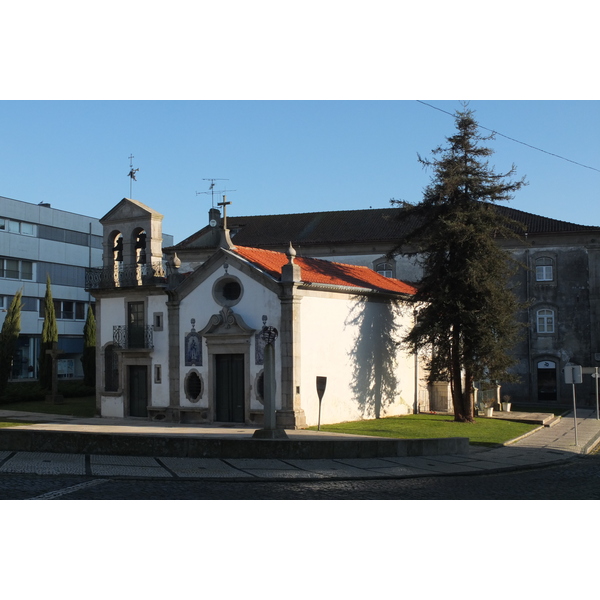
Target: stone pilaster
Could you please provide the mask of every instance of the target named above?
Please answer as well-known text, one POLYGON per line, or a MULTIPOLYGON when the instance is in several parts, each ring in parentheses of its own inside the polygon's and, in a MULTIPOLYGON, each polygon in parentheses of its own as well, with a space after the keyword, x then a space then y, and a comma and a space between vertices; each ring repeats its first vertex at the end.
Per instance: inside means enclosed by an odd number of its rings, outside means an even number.
POLYGON ((180 327, 180 302, 177 300, 171 300, 167 302, 168 318, 168 367, 169 371, 168 375, 169 385, 169 407, 167 413, 168 420, 179 422, 180 394, 180 335, 179 331, 180 327))
POLYGON ((306 420, 304 411, 301 406, 301 391, 300 386, 301 364, 300 308, 301 297, 295 294, 297 286, 287 284, 285 288, 284 296, 281 300, 282 309, 280 339, 282 379, 281 384, 282 408, 277 413, 277 426, 284 429, 298 429, 306 427, 306 420))

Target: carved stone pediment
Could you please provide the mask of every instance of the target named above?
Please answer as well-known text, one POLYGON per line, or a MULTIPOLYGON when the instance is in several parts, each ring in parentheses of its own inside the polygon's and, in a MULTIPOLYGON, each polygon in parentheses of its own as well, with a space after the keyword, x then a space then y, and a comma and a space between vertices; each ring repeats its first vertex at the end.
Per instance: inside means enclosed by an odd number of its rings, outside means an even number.
POLYGON ((255 330, 247 326, 241 316, 228 307, 223 307, 220 312, 211 316, 208 323, 203 330, 199 332, 200 335, 208 337, 213 336, 250 336, 254 334, 255 330))

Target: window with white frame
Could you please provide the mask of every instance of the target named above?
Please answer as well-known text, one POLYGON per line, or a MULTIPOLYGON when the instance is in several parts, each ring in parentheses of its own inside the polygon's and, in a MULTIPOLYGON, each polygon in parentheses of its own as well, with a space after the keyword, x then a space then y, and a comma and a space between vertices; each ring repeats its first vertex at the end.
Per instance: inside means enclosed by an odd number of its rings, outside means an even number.
POLYGON ((553 271, 554 261, 552 258, 544 257, 536 259, 535 263, 536 281, 543 282, 553 281, 554 277, 553 271))
POLYGON ((554 311, 550 309, 542 309, 537 311, 537 332, 543 334, 554 333, 554 311))
POLYGON ((381 262, 376 265, 376 269, 375 269, 377 273, 386 277, 393 278, 393 265, 388 262, 381 262))
POLYGON ((0 218, 0 231, 7 231, 11 233, 17 233, 22 235, 35 236, 35 225, 31 223, 23 222, 18 221, 4 218, 0 218))

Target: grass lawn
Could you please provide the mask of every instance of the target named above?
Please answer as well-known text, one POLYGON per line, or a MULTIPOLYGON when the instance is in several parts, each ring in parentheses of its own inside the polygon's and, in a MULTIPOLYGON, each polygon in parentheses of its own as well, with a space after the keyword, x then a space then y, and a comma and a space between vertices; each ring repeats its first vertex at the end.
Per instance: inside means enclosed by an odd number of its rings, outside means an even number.
POLYGON ((72 398, 65 398, 64 404, 51 404, 44 401, 24 401, 5 403, 0 403, 0 410, 4 410, 28 412, 73 416, 85 418, 90 418, 95 416, 95 396, 72 398))
POLYGON ((504 443, 535 429, 538 425, 492 419, 476 418, 474 424, 454 422, 452 415, 413 414, 402 416, 327 425, 321 425, 321 431, 371 436, 405 438, 432 438, 467 437, 472 445, 492 446, 504 443))

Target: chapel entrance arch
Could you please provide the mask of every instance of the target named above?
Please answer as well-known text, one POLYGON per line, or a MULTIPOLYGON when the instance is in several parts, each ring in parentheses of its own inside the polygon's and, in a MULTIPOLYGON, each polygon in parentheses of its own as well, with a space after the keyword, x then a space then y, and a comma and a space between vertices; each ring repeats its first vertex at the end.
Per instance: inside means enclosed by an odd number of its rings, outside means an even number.
POLYGON ((256 331, 247 326, 240 315, 235 313, 229 307, 224 307, 221 311, 210 318, 207 326, 197 333, 205 340, 208 357, 208 392, 210 420, 225 423, 245 423, 250 414, 250 400, 251 390, 250 361, 251 341, 256 331))

